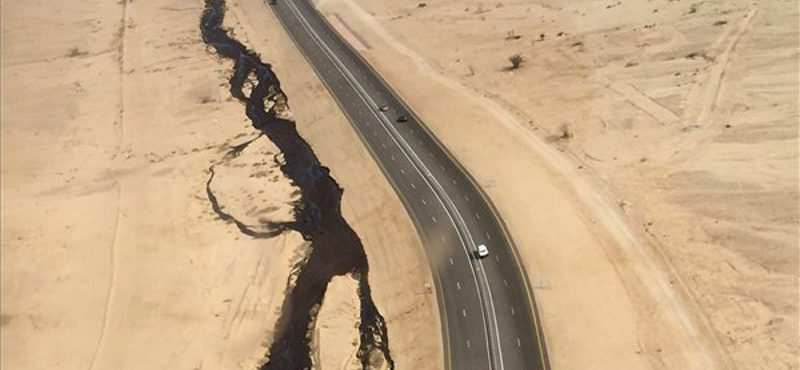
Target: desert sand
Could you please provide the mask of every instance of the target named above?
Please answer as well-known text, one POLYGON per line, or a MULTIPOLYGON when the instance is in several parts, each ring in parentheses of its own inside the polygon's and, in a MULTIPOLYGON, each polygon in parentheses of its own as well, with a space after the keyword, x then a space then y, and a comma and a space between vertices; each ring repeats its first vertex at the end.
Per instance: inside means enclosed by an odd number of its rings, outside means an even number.
POLYGON ((443 0, 404 2, 351 0, 317 0, 328 19, 339 19, 367 49, 362 53, 397 90, 482 185, 501 212, 525 260, 541 311, 554 369, 798 369, 798 5, 796 1, 483 1, 443 0), (519 68, 511 69, 508 58, 517 53, 524 59, 519 68))
MULTIPOLYGON (((263 361, 273 334, 292 267, 306 255, 308 246, 294 231, 270 238, 251 238, 215 214, 205 190, 212 165, 216 176, 209 186, 224 211, 253 227, 290 218, 297 190, 282 174, 272 159, 278 149, 262 136, 235 158, 225 157, 233 146, 258 137, 244 116, 244 106, 230 98, 227 83, 231 66, 207 51, 198 31, 203 2, 73 1, 50 3, 2 1, 2 355, 2 369, 36 369, 56 366, 65 369, 254 369, 263 361)), ((261 0, 230 1, 227 22, 239 39, 270 61, 281 78, 300 131, 344 189, 343 212, 364 243, 369 258, 373 296, 387 323, 392 353, 398 368, 424 368, 442 363, 438 315, 425 256, 410 221, 398 199, 326 90, 261 0)), ((345 275, 331 282, 331 296, 320 308, 314 339, 319 369, 341 369, 354 356, 355 284, 345 275)))
MULTIPOLYGON (((554 369, 798 369, 798 5, 796 1, 463 1, 317 0, 333 24, 352 31, 354 45, 398 91, 480 183, 507 222, 533 282, 554 369), (510 70, 508 56, 522 55, 520 68, 510 70)), ((289 218, 295 188, 268 159, 277 149, 261 137, 235 160, 223 160, 230 147, 256 137, 239 104, 228 97, 229 66, 206 51, 197 28, 202 2, 80 1, 42 2, 2 1, 2 368, 6 369, 254 368, 265 358, 292 266, 307 253, 307 244, 291 231, 272 238, 251 239, 215 215, 205 192, 209 166, 216 168, 212 189, 227 211, 252 224, 289 218)), ((228 26, 279 73, 300 131, 344 189, 343 214, 362 238, 369 258, 374 299, 387 320, 392 353, 399 369, 439 368, 442 360, 438 313, 423 249, 400 202, 321 83, 260 0, 229 0, 228 26)), ((356 346, 354 280, 344 275, 332 280, 312 338, 319 369, 350 368, 356 346)))

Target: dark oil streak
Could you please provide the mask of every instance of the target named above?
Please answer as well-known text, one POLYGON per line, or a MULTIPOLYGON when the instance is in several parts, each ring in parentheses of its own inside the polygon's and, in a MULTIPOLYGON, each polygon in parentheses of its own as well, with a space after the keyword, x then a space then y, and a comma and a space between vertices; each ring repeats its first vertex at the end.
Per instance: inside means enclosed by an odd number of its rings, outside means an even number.
MULTIPOLYGON (((227 212, 223 211, 216 196, 211 189, 211 184, 216 174, 215 169, 216 164, 209 167, 209 177, 206 183, 206 194, 212 206, 212 210, 224 221, 233 222, 241 232, 254 238, 270 238, 281 234, 285 229, 274 223, 265 225, 273 231, 266 232, 256 231, 227 212)), ((247 148, 251 143, 260 138, 264 134, 260 134, 256 137, 241 144, 234 145, 226 154, 221 162, 226 162, 240 155, 243 150, 247 148)))
POLYGON ((236 225, 241 232, 254 238, 270 238, 281 234, 283 230, 274 226, 272 231, 262 232, 254 230, 228 213, 224 212, 220 206, 217 198, 211 189, 211 184, 215 175, 214 166, 210 166, 209 169, 210 175, 206 184, 206 193, 214 211, 222 220, 232 222, 236 225))
MULTIPOLYGON (((314 313, 322 302, 329 282, 333 277, 350 273, 357 279, 360 304, 360 343, 357 355, 364 370, 371 368, 371 362, 386 360, 391 370, 395 367, 388 346, 388 337, 384 319, 373 302, 368 281, 368 264, 363 246, 359 238, 341 215, 340 203, 343 191, 329 174, 329 169, 321 165, 309 144, 300 136, 293 121, 277 117, 275 106, 288 106, 288 99, 281 89, 279 80, 268 64, 262 62, 259 56, 231 37, 222 26, 225 10, 224 0, 206 0, 200 26, 204 42, 219 55, 235 62, 234 71, 229 81, 231 94, 246 105, 246 114, 253 126, 274 143, 283 155, 281 170, 301 191, 300 198, 294 208, 294 221, 275 225, 280 229, 297 230, 310 244, 311 252, 304 264, 299 266, 294 287, 290 289, 283 303, 281 315, 276 325, 276 334, 268 354, 268 361, 259 369, 272 370, 310 369, 312 365, 309 342, 313 327, 314 313), (254 77, 256 82, 248 97, 242 87, 254 77), (265 101, 272 103, 271 108, 266 110, 265 101)), ((216 199, 207 187, 209 199, 216 199)))

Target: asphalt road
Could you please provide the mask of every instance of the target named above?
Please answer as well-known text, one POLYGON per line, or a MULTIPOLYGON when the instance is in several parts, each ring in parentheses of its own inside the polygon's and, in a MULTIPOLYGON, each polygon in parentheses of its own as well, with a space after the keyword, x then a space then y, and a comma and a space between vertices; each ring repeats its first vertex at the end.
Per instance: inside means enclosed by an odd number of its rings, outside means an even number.
POLYGON ((401 198, 423 240, 434 277, 442 321, 445 354, 444 369, 491 369, 498 370, 549 369, 549 363, 531 289, 512 243, 496 213, 466 172, 377 74, 330 26, 308 0, 278 0, 272 7, 285 28, 329 89, 401 198), (482 259, 475 258, 475 248, 483 243, 489 247, 490 255, 482 259), (396 122, 399 116, 407 116, 407 122, 396 122))

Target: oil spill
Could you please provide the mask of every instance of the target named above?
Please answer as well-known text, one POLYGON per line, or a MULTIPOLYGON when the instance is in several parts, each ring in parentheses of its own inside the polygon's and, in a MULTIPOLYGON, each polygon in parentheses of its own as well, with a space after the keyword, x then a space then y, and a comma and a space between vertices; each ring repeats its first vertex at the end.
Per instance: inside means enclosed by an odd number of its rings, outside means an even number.
MULTIPOLYGON (((298 268, 295 283, 287 292, 276 328, 275 336, 261 370, 274 370, 311 369, 313 365, 310 346, 310 336, 314 329, 315 312, 322 303, 328 284, 333 277, 350 273, 358 282, 358 294, 360 302, 360 341, 357 355, 364 370, 386 366, 393 370, 394 364, 389 350, 387 330, 384 319, 373 302, 368 277, 368 264, 363 246, 358 236, 342 216, 340 203, 343 191, 329 173, 329 169, 321 165, 312 148, 297 132, 295 122, 278 116, 278 108, 288 107, 288 98, 281 89, 279 80, 269 64, 262 62, 258 55, 233 38, 222 25, 226 9, 224 0, 206 0, 200 24, 203 39, 209 50, 234 62, 234 69, 229 81, 231 94, 246 106, 245 111, 253 126, 276 145, 282 154, 280 169, 301 191, 300 198, 294 207, 294 221, 272 225, 277 232, 290 229, 298 232, 310 243, 311 253, 298 268), (247 95, 244 86, 253 86, 247 95)), ((222 211, 209 187, 214 175, 213 166, 207 185, 207 192, 215 212, 222 218, 235 222, 243 233, 256 237, 270 237, 253 232, 230 215, 222 211)))

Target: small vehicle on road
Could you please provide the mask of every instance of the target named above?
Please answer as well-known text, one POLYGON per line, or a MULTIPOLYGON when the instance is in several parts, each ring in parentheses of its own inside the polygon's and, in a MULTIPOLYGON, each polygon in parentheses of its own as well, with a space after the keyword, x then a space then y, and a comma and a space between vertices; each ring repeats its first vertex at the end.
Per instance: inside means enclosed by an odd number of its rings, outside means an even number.
POLYGON ((404 115, 399 115, 397 119, 397 122, 403 123, 408 121, 408 116, 404 115))
POLYGON ((478 246, 476 252, 476 256, 479 258, 483 258, 488 256, 489 255, 489 251, 487 246, 483 244, 482 244, 478 246))
POLYGON ((389 106, 387 105, 381 105, 379 108, 380 111, 383 112, 387 112, 389 110, 389 106))

